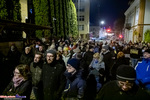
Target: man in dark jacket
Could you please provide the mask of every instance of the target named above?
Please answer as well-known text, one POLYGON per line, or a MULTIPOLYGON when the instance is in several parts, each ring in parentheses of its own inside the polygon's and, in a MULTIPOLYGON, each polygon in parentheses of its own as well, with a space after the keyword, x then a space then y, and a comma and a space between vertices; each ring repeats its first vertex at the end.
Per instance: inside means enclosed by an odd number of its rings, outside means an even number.
POLYGON ((102 50, 103 60, 105 64, 105 72, 106 78, 106 82, 110 81, 110 71, 112 64, 113 59, 112 61, 112 55, 109 49, 109 45, 106 45, 102 47, 102 50))
POLYGON ((94 51, 94 46, 91 46, 90 44, 89 49, 84 55, 83 59, 85 62, 86 67, 90 68, 89 67, 89 66, 93 59, 94 51))
POLYGON ((42 53, 38 52, 36 52, 34 57, 34 61, 30 64, 30 69, 32 77, 32 86, 33 84, 32 89, 33 90, 36 100, 42 100, 42 83, 41 85, 42 81, 41 83, 42 68, 43 62, 42 57, 42 53))
POLYGON ((133 67, 126 65, 122 65, 118 67, 117 72, 117 76, 116 74, 117 80, 111 81, 105 84, 98 94, 96 100, 149 100, 150 96, 148 93, 141 88, 136 85, 135 83, 136 77, 136 73, 133 67))
POLYGON ((42 76, 43 84, 44 100, 59 100, 61 96, 61 94, 64 89, 66 83, 66 79, 63 73, 64 73, 63 65, 60 64, 56 62, 56 52, 53 50, 49 50, 48 52, 47 50, 46 57, 46 62, 44 62, 43 67, 43 71, 42 76))
POLYGON ((142 50, 138 47, 138 43, 137 43, 133 46, 131 46, 130 50, 130 54, 132 67, 135 67, 138 61, 142 55, 142 50))
POLYGON ((93 57, 94 51, 93 53, 94 49, 94 46, 91 46, 90 44, 89 49, 87 52, 85 52, 83 59, 81 61, 81 65, 80 66, 84 69, 83 76, 85 79, 86 79, 89 73, 89 66, 93 59, 93 57))

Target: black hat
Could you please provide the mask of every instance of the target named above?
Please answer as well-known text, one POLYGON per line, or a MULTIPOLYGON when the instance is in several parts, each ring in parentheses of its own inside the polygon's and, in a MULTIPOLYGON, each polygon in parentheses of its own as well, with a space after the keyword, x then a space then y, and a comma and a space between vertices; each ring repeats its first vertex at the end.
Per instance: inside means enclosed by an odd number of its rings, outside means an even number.
POLYGON ((145 52, 150 53, 150 49, 148 49, 143 52, 145 52))
POLYGON ((74 58, 73 58, 69 60, 68 60, 67 64, 69 64, 77 70, 79 69, 79 67, 80 61, 78 59, 74 58))
POLYGON ((136 78, 136 72, 134 68, 130 66, 126 65, 120 65, 117 70, 116 76, 117 80, 122 81, 124 81, 127 82, 125 81, 134 82, 136 78))

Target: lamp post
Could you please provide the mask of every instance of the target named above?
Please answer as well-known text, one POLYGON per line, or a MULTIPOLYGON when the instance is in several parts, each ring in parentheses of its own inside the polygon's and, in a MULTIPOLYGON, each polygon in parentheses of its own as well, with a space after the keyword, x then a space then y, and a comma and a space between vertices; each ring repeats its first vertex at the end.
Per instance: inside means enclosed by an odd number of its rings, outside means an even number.
POLYGON ((99 38, 103 37, 103 35, 104 31, 103 26, 105 23, 103 20, 101 21, 100 22, 100 27, 99 38))

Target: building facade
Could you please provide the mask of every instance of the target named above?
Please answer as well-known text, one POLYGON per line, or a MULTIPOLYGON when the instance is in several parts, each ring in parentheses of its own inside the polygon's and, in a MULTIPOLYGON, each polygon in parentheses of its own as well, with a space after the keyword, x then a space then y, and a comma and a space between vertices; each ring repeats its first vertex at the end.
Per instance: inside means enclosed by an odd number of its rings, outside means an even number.
POLYGON ((89 23, 90 9, 90 0, 73 0, 74 4, 75 4, 77 13, 78 27, 79 37, 83 39, 89 39, 89 27, 90 21, 89 23))
POLYGON ((134 0, 134 2, 130 4, 130 6, 125 13, 124 12, 126 18, 125 21, 125 29, 124 40, 128 42, 130 41, 135 42, 143 41, 144 39, 144 33, 148 30, 150 30, 150 19, 149 21, 150 15, 150 0, 134 0))

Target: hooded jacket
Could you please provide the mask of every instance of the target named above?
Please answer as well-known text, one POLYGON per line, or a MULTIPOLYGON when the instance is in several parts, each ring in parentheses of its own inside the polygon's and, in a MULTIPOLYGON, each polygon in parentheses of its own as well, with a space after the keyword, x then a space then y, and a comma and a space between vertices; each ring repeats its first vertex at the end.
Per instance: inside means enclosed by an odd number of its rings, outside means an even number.
POLYGON ((137 78, 136 83, 143 86, 144 88, 149 90, 150 92, 150 59, 143 59, 142 62, 138 62, 137 66, 135 67, 137 78))
POLYGON ((65 97, 66 98, 83 98, 84 94, 84 89, 85 91, 86 84, 85 80, 83 80, 81 76, 82 76, 82 71, 79 71, 72 75, 66 71, 65 73, 64 73, 67 79, 67 81, 66 86, 64 91, 65 97))

